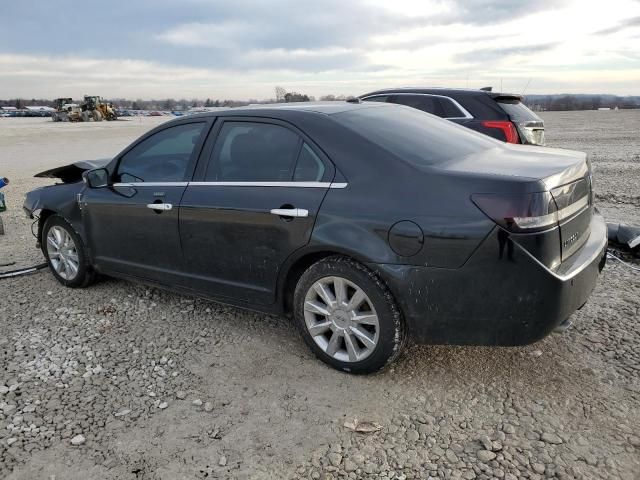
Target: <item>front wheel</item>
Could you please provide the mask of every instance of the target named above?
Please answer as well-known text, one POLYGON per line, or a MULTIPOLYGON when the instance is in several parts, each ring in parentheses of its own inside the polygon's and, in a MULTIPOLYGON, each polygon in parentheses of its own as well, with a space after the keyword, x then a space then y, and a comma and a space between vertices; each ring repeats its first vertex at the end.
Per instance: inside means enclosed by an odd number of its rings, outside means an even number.
POLYGON ((352 373, 363 374, 375 372, 396 359, 402 351, 405 341, 404 323, 399 309, 391 293, 378 277, 363 265, 351 259, 339 256, 332 256, 313 264, 301 277, 294 293, 294 315, 296 323, 305 341, 317 357, 334 368, 352 373))
POLYGON ((94 282, 95 274, 89 264, 82 240, 67 220, 58 215, 52 215, 45 223, 42 234, 42 249, 50 269, 53 274, 59 282, 68 287, 85 287, 94 282))

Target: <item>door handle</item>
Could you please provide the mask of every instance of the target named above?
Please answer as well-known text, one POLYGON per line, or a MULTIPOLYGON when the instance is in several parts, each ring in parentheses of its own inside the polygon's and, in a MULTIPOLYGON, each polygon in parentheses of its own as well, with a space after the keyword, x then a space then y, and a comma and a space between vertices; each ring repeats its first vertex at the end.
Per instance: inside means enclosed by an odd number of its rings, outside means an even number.
POLYGON ((309 212, 305 209, 293 208, 279 208, 277 209, 270 209, 270 213, 275 215, 287 217, 308 217, 309 212))
POLYGON ((172 204, 168 203, 152 203, 150 204, 146 204, 147 208, 152 209, 158 211, 167 211, 172 209, 172 204))

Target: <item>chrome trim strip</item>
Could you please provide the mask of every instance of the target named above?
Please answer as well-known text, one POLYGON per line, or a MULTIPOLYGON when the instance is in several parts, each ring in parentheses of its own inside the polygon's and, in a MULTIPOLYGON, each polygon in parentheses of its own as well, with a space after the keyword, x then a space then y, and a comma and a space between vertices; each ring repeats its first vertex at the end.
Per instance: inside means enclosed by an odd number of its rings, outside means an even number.
MULTIPOLYGON (((446 95, 442 95, 423 93, 399 92, 390 92, 388 93, 382 93, 368 96, 360 99, 365 101, 370 98, 384 96, 388 97, 394 95, 413 95, 435 97, 439 98, 443 98, 451 101, 456 107, 460 109, 464 116, 460 117, 441 117, 448 120, 461 119, 473 119, 474 117, 458 102, 454 99, 446 95)), ((393 103, 391 102, 384 102, 387 103, 393 103)))
POLYGON ((292 181, 290 182, 189 182, 189 186, 225 186, 248 187, 286 187, 309 188, 326 188, 339 189, 347 187, 348 183, 318 182, 298 182, 292 181))
POLYGON ((286 187, 309 188, 321 188, 342 189, 347 187, 349 183, 333 182, 316 182, 312 181, 304 182, 242 182, 237 182, 142 182, 120 183, 114 183, 112 187, 163 187, 176 186, 180 187, 193 186, 225 186, 248 187, 286 187))
POLYGON ((566 219, 573 216, 579 212, 580 212, 589 206, 589 196, 585 195, 580 199, 557 212, 558 216, 558 221, 561 222, 566 219))
POLYGON ((589 196, 585 195, 584 197, 564 208, 552 213, 536 217, 514 217, 514 220, 519 227, 524 228, 538 228, 555 224, 563 221, 588 208, 589 204, 589 196))
POLYGON ((168 186, 186 187, 189 182, 126 182, 124 183, 115 183, 111 186, 116 187, 170 187, 168 186))

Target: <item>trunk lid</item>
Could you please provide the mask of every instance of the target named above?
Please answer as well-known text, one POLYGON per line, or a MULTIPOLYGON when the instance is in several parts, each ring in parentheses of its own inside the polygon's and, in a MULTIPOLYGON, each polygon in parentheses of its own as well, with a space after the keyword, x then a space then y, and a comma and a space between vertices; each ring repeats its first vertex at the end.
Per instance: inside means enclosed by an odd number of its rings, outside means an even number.
MULTIPOLYGON (((589 227, 593 213, 593 199, 591 169, 586 153, 576 151, 528 146, 512 146, 505 144, 497 148, 484 151, 459 160, 449 162, 442 166, 449 170, 495 177, 501 179, 512 179, 514 182, 502 182, 501 192, 476 192, 480 194, 501 194, 518 190, 523 194, 531 195, 536 192, 549 192, 555 204, 555 211, 551 208, 532 218, 540 219, 541 225, 546 225, 548 229, 558 227, 560 260, 564 261, 576 252, 587 241, 590 232, 589 227)), ((543 235, 538 231, 525 236, 543 235)), ((549 266, 557 264, 551 261, 544 263, 549 266)), ((491 213, 491 217, 495 219, 499 215, 491 213)))

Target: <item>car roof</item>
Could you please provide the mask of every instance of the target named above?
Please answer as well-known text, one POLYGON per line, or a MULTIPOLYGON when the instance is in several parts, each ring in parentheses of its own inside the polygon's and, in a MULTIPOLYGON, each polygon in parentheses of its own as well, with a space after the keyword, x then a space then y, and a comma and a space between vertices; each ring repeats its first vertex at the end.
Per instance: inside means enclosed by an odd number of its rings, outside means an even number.
POLYGON ((223 110, 193 114, 187 116, 187 118, 195 118, 223 116, 252 116, 250 115, 263 116, 273 115, 280 116, 287 112, 305 112, 313 114, 331 115, 366 108, 384 108, 391 107, 391 104, 368 102, 365 104, 358 102, 336 101, 328 101, 324 102, 295 102, 291 103, 259 104, 230 108, 223 110))
POLYGON ((436 87, 400 87, 396 88, 391 88, 381 89, 359 96, 361 98, 373 95, 400 93, 415 93, 444 94, 449 93, 459 95, 486 95, 493 98, 503 97, 514 98, 521 98, 521 95, 499 92, 495 92, 487 90, 464 88, 436 87))

